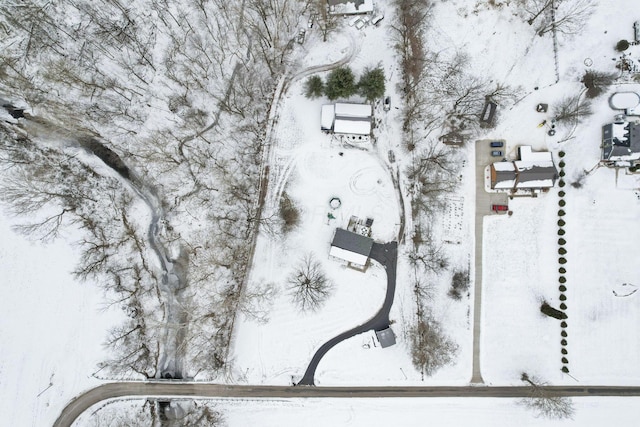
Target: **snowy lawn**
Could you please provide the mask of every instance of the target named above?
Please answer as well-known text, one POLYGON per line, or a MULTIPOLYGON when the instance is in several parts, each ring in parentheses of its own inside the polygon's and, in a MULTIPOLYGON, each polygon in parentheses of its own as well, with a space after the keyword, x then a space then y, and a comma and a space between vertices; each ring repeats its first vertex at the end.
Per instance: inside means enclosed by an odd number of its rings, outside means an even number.
POLYGON ((0 350, 0 410, 3 415, 3 426, 40 426, 51 425, 68 401, 84 390, 100 384, 91 374, 100 375, 96 365, 106 356, 102 345, 106 338, 107 329, 121 320, 121 313, 108 308, 100 292, 94 285, 78 283, 70 276, 77 254, 62 240, 46 246, 30 243, 10 229, 11 221, 0 214, 0 263, 2 270, 2 297, 0 301, 0 340, 3 344, 0 350))

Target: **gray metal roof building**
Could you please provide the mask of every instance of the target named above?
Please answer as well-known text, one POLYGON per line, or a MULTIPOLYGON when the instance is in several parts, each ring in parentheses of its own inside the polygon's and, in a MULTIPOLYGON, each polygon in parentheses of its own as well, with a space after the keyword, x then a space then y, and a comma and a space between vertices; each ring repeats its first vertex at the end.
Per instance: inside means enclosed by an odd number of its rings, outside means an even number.
POLYGON ((375 331, 376 335, 381 346, 383 348, 389 347, 396 344, 396 339, 394 333, 389 326, 386 329, 375 331))
POLYGON ((361 266, 365 265, 370 254, 373 244, 373 239, 368 237, 339 228, 337 228, 331 246, 330 255, 361 266))
POLYGON ((603 126, 602 160, 615 162, 618 161, 635 161, 640 159, 640 124, 625 122, 623 123, 613 123, 603 126))

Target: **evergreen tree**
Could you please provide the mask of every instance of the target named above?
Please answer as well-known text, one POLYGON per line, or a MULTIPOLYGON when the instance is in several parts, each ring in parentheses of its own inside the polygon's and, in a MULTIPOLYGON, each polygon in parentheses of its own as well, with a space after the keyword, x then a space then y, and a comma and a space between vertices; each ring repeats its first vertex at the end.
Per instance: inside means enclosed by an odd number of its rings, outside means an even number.
POLYGON ((333 70, 328 77, 325 86, 325 94, 331 101, 339 98, 347 98, 355 94, 357 89, 354 75, 351 69, 347 67, 341 67, 333 70))
POLYGON ((319 76, 315 75, 309 78, 305 83, 305 96, 308 98, 317 98, 322 96, 324 91, 324 84, 322 80, 319 76))
POLYGON ((380 67, 371 70, 367 69, 361 77, 358 86, 358 91, 363 97, 369 101, 380 98, 384 95, 385 89, 385 79, 384 70, 380 67))

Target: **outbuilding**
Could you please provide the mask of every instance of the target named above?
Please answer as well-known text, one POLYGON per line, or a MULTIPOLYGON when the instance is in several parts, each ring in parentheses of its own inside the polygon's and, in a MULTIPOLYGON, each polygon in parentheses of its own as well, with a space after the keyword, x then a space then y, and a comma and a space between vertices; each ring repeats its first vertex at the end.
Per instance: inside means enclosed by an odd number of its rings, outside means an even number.
POLYGON ((321 130, 338 134, 368 136, 371 134, 372 110, 372 106, 368 104, 337 103, 333 105, 323 105, 321 112, 321 130))
POLYGON ((392 346, 396 344, 396 338, 394 333, 390 327, 380 330, 375 331, 377 337, 380 344, 382 348, 386 348, 392 346))

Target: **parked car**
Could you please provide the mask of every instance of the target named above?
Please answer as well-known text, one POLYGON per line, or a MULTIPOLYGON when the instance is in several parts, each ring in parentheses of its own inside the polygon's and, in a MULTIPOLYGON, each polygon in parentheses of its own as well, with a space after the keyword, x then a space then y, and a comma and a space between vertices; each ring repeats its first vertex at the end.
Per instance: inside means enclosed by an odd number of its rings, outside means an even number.
POLYGON ((503 153, 502 151, 495 150, 497 151, 491 151, 491 156, 496 157, 500 157, 504 154, 503 153))
POLYGON ((297 38, 297 42, 300 44, 303 44, 305 40, 306 30, 302 28, 299 31, 297 38))
POLYGON ((371 19, 371 22, 372 24, 377 26, 377 25, 384 17, 385 16, 381 13, 377 14, 371 19))
POLYGON ((490 143, 490 147, 503 147, 504 145, 504 143, 500 141, 494 141, 490 143))
POLYGON ((383 107, 384 111, 389 111, 390 109, 390 98, 388 95, 386 98, 385 96, 383 107))
POLYGON ((308 22, 308 28, 313 28, 314 22, 316 18, 316 14, 313 14, 309 17, 308 22))
POLYGON ((348 23, 349 26, 354 26, 359 20, 360 22, 360 17, 358 16, 354 16, 356 17, 351 18, 348 23))
POLYGON ((491 210, 497 212, 508 211, 508 205, 505 205, 493 204, 491 210))
POLYGON ((362 20, 364 19, 358 19, 355 24, 355 26, 358 30, 362 29, 365 25, 365 21, 362 20))

